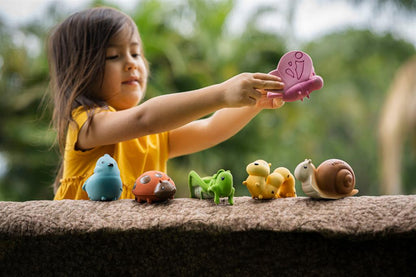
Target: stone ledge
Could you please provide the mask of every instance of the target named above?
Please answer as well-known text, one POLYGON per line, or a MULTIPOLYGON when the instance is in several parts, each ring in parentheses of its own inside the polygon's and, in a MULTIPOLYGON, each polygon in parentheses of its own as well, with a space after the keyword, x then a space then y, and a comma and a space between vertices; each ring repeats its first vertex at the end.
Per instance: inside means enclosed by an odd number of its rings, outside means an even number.
POLYGON ((416 215, 416 196, 371 196, 351 197, 339 200, 315 200, 304 197, 260 201, 245 197, 236 197, 234 206, 229 206, 225 200, 216 206, 212 200, 202 200, 182 198, 172 200, 166 203, 142 204, 129 199, 109 202, 77 201, 68 200, 57 201, 0 202, 0 267, 7 275, 32 274, 53 275, 60 271, 94 276, 100 273, 136 275, 140 273, 152 275, 169 272, 175 275, 235 275, 242 276, 260 274, 274 276, 278 270, 280 275, 350 276, 355 275, 410 275, 415 271, 416 215))
POLYGON ((175 199, 165 203, 138 203, 133 200, 122 200, 107 202, 64 200, 56 201, 0 202, 0 234, 14 236, 59 235, 95 232, 101 230, 111 230, 115 232, 141 230, 162 230, 168 228, 187 231, 222 232, 260 230, 278 232, 312 232, 327 236, 354 236, 358 237, 367 236, 387 236, 416 233, 416 195, 408 196, 353 197, 337 200, 316 200, 304 197, 280 199, 265 201, 254 200, 249 197, 236 197, 234 206, 226 204, 225 198, 219 205, 215 205, 212 200, 203 200, 183 198, 175 199))

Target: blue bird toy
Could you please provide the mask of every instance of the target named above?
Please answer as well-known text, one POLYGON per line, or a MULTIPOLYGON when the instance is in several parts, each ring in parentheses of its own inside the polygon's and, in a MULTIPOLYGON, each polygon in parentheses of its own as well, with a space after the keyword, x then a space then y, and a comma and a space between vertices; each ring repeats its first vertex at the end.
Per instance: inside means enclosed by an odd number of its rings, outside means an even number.
POLYGON ((82 188, 85 192, 86 191, 90 200, 99 201, 107 201, 116 200, 120 197, 122 190, 122 183, 117 163, 110 155, 106 154, 99 158, 96 164, 93 175, 92 175, 87 179, 82 188))

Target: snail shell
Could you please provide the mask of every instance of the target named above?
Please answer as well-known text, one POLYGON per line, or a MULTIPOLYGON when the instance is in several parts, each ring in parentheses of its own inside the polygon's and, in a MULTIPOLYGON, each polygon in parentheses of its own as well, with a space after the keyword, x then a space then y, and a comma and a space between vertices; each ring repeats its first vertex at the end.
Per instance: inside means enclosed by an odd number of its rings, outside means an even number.
POLYGON ((325 161, 317 168, 315 173, 316 181, 318 187, 323 193, 331 195, 348 195, 354 190, 355 182, 355 175, 353 170, 350 165, 343 161, 338 159, 331 159, 325 161))

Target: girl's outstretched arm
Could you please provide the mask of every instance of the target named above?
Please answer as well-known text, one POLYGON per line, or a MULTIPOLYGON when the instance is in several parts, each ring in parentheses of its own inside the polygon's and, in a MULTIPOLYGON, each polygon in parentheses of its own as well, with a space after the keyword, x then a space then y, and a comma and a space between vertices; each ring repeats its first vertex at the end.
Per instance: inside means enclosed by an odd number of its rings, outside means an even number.
POLYGON ((171 158, 196 152, 206 149, 226 140, 234 135, 239 131, 254 117, 264 108, 280 108, 284 103, 281 99, 268 99, 264 96, 260 99, 259 99, 256 106, 223 109, 216 112, 209 118, 194 121, 180 128, 173 130, 169 133, 169 157, 171 158))
POLYGON ((193 121, 226 107, 234 107, 255 106, 262 95, 257 89, 280 89, 282 85, 280 78, 272 75, 260 73, 242 73, 220 84, 215 85, 197 90, 188 92, 165 95, 153 98, 137 106, 127 109, 115 112, 101 112, 94 115, 92 119, 81 127, 77 143, 77 148, 81 150, 90 149, 97 146, 112 144, 150 134, 173 130, 177 129, 193 121))

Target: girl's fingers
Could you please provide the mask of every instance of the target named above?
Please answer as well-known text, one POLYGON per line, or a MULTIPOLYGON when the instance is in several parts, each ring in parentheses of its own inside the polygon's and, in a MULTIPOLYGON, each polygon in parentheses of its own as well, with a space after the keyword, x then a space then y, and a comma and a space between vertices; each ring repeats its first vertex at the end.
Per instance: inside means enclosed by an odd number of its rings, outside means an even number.
POLYGON ((268 80, 272 80, 281 81, 283 80, 279 77, 271 74, 259 73, 253 73, 253 78, 257 79, 268 80))
POLYGON ((254 75, 253 73, 254 81, 253 79, 254 88, 259 89, 274 89, 276 90, 283 89, 284 85, 280 77, 279 77, 269 74, 255 73, 254 75))
POLYGON ((267 90, 282 90, 284 87, 284 83, 280 81, 273 81, 257 80, 259 81, 255 81, 254 88, 258 89, 267 90))

